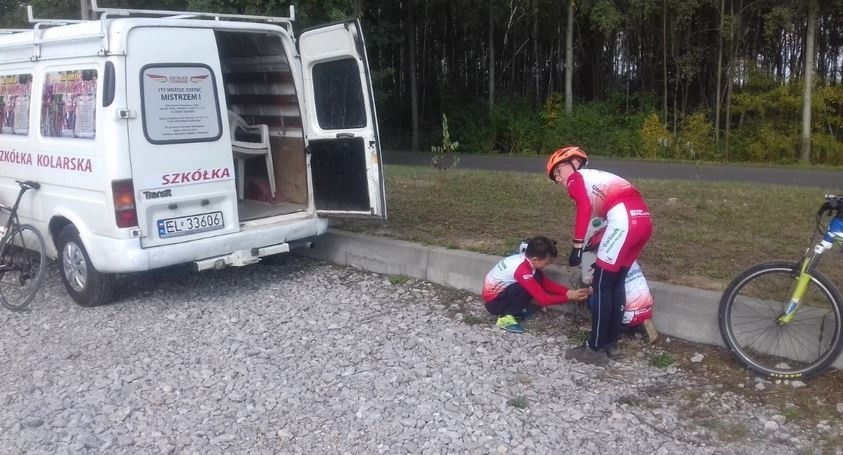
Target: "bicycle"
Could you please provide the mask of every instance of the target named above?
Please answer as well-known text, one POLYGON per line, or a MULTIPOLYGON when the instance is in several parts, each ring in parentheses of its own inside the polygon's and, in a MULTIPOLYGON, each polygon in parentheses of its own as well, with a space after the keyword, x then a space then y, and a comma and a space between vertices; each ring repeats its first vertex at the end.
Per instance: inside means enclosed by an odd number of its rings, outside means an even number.
POLYGON ((817 232, 823 237, 813 248, 807 249, 800 261, 795 263, 780 261, 762 263, 749 268, 736 277, 725 290, 719 305, 719 327, 723 341, 740 363, 755 372, 772 378, 793 379, 814 377, 835 361, 843 347, 841 336, 841 307, 843 300, 837 287, 817 269, 821 255, 836 245, 843 248, 843 196, 827 195, 817 214, 817 228, 810 240, 812 245, 817 232), (827 230, 823 226, 823 215, 831 215, 827 230))
POLYGON ((24 193, 29 190, 37 190, 41 187, 39 183, 30 181, 17 181, 20 187, 20 191, 14 204, 11 208, 0 205, 0 211, 10 212, 8 218, 4 226, 0 226, 0 281, 0 303, 7 308, 14 311, 23 310, 34 298, 38 290, 44 282, 46 265, 45 242, 41 233, 31 225, 20 223, 17 212, 24 193))

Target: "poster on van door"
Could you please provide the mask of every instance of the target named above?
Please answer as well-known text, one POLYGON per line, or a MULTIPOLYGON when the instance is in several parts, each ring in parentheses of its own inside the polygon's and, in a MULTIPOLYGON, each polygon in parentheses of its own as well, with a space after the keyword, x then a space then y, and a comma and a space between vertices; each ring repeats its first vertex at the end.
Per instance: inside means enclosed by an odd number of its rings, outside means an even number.
POLYGON ((221 137, 221 124, 214 78, 210 68, 204 65, 186 65, 184 66, 159 66, 145 67, 142 72, 143 108, 144 129, 148 140, 154 144, 214 141, 221 137))
POLYGON ((95 127, 97 76, 97 70, 75 70, 51 72, 46 73, 42 101, 41 131, 45 137, 55 137, 93 139, 96 131, 95 127))
POLYGON ((31 86, 32 76, 29 74, 21 74, 19 75, 0 75, 0 134, 27 135, 29 131, 29 121, 31 86))

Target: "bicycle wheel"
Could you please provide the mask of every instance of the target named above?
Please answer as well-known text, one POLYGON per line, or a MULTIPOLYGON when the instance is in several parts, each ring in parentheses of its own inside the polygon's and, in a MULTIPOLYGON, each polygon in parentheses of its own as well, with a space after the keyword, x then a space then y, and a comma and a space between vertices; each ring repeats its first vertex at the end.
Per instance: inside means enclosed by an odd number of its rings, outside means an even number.
POLYGON ((46 259, 45 252, 45 244, 42 234, 31 225, 20 225, 15 227, 10 241, 0 254, 0 262, 3 270, 0 274, 0 303, 7 308, 17 311, 23 309, 32 301, 45 278, 46 259))
POLYGON ((770 262, 757 265, 745 271, 732 281, 721 298, 719 309, 719 327, 725 344, 742 364, 751 370, 769 377, 794 379, 812 377, 827 368, 837 357, 841 350, 841 296, 836 287, 823 275, 817 271, 813 272, 811 280, 800 307, 791 323, 783 325, 777 324, 777 318, 783 313, 791 298, 797 283, 800 267, 798 263, 770 262))

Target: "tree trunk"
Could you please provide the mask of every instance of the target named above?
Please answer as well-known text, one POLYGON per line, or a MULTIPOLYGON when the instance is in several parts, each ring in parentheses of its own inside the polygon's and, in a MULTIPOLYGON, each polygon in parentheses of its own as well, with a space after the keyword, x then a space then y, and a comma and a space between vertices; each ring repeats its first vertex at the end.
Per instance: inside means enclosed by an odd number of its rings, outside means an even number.
POLYGON ((718 41, 717 60, 716 79, 715 102, 714 141, 715 139, 715 144, 719 144, 720 134, 721 93, 722 65, 723 43, 722 39, 725 13, 725 0, 721 0, 720 7, 720 23, 718 28, 717 43, 718 41))
POLYGON ((80 0, 80 20, 89 20, 94 19, 94 13, 91 9, 90 5, 89 0, 80 0))
MULTIPOLYGON (((725 117, 725 134, 724 138, 725 142, 724 155, 727 162, 730 160, 730 145, 729 141, 730 137, 731 121, 731 105, 734 77, 734 72, 736 65, 737 56, 739 55, 740 45, 740 40, 735 38, 735 27, 734 4, 733 2, 730 7, 730 14, 731 18, 730 25, 730 42, 734 44, 726 74, 727 78, 725 117)), ((741 0, 738 6, 739 14, 743 7, 743 3, 741 0)))
POLYGON ((489 55, 488 70, 488 103, 490 108, 494 107, 495 97, 495 58, 494 35, 494 0, 489 0, 488 31, 488 41, 489 39, 488 48, 489 55))
POLYGON ((573 33, 574 11, 574 0, 569 0, 568 11, 566 35, 565 79, 565 111, 570 114, 572 112, 573 100, 572 82, 573 70, 573 33))
POLYGON ((667 49, 667 0, 663 0, 663 31, 662 35, 663 61, 663 121, 665 125, 667 124, 668 114, 668 105, 667 92, 668 88, 667 67, 667 56, 668 58, 667 49))
POLYGON ((540 79, 538 45, 539 36, 538 35, 538 0, 532 0, 532 34, 531 32, 533 55, 532 73, 534 84, 533 83, 534 99, 535 106, 541 105, 540 100, 541 96, 540 89, 540 79))
POLYGON ((815 35, 816 25, 817 3, 813 0, 808 1, 808 11, 806 41, 805 67, 803 99, 803 110, 801 142, 801 154, 800 161, 805 164, 809 164, 811 156, 811 113, 812 81, 814 61, 815 35))
POLYGON ((416 31, 414 15, 414 4, 413 0, 406 0, 407 15, 408 45, 408 58, 409 62, 408 67, 410 91, 412 149, 413 152, 418 152, 420 147, 419 142, 419 120, 417 90, 416 61, 416 44, 415 35, 416 31))

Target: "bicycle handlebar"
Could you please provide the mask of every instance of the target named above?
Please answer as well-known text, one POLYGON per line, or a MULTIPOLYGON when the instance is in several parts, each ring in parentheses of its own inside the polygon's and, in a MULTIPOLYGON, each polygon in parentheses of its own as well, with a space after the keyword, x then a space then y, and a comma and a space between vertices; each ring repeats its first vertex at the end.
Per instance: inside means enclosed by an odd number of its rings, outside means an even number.
POLYGON ((843 196, 834 195, 830 194, 826 194, 825 197, 826 201, 821 205, 817 213, 818 218, 819 217, 826 213, 836 212, 835 217, 843 217, 843 196))

